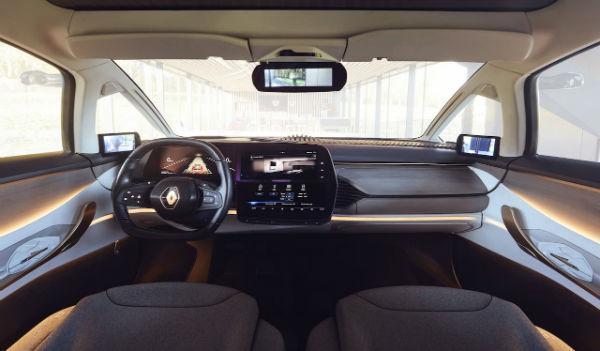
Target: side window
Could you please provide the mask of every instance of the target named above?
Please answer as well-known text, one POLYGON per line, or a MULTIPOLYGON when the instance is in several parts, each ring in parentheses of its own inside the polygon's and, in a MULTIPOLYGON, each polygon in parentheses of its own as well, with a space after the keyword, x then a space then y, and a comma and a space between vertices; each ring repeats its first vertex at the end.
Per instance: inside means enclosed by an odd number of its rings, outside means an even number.
POLYGON ((121 93, 114 93, 114 94, 102 97, 97 101, 96 114, 96 130, 98 134, 118 132, 138 132, 141 138, 145 140, 149 140, 157 138, 164 137, 164 134, 155 128, 137 108, 121 93))
POLYGON ((543 71, 537 78, 538 141, 537 148, 537 153, 543 155, 598 162, 600 159, 600 47, 595 47, 567 59, 543 71))
POLYGON ((8 44, 0 42, 0 158, 5 157, 63 151, 61 119, 62 111, 62 96, 64 81, 61 72, 55 67, 46 62, 8 44))
POLYGON ((442 131, 438 134, 441 139, 445 141, 456 141, 460 134, 474 134, 496 136, 502 137, 502 108, 501 103, 494 99, 478 95, 472 95, 463 102, 463 104, 453 114, 449 116, 450 122, 443 127, 442 131))

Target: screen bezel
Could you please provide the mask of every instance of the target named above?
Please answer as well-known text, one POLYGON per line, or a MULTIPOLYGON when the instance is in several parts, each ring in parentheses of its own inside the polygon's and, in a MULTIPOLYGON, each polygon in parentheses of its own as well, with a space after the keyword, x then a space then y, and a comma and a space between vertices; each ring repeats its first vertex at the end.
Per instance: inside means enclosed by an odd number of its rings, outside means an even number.
POLYGON ((468 134, 460 134, 457 140, 456 149, 457 153, 464 156, 474 157, 478 158, 495 159, 499 156, 501 138, 497 136, 482 135, 468 134), (495 139, 495 145, 494 154, 490 156, 486 155, 475 154, 463 152, 462 148, 464 141, 463 141, 465 136, 472 137, 482 138, 495 139))
POLYGON ((343 65, 337 62, 271 62, 267 63, 263 62, 256 66, 252 74, 252 82, 258 91, 267 92, 282 92, 291 93, 314 92, 319 92, 338 91, 342 89, 346 83, 347 79, 347 72, 343 65), (266 87, 265 84, 264 71, 268 69, 294 69, 297 68, 332 68, 332 86, 307 86, 285 87, 266 87))
POLYGON ((309 144, 298 144, 268 143, 264 144, 249 145, 237 158, 236 189, 236 207, 238 219, 243 222, 270 224, 322 224, 330 221, 333 212, 337 191, 337 177, 329 150, 321 145, 309 144), (295 184, 302 183, 323 185, 324 191, 320 193, 322 202, 314 207, 321 206, 325 208, 322 216, 311 218, 291 218, 277 215, 262 217, 253 216, 247 203, 253 197, 248 195, 248 187, 252 188, 262 183, 267 184, 295 184), (254 154, 289 155, 295 156, 307 152, 316 152, 317 167, 323 167, 324 173, 312 179, 302 179, 287 177, 270 179, 247 177, 243 172, 242 159, 254 154))
POLYGON ((104 139, 105 136, 126 135, 134 135, 134 150, 141 144, 141 140, 139 134, 136 132, 124 132, 120 133, 106 133, 98 134, 99 151, 103 156, 114 155, 125 155, 131 153, 133 150, 129 151, 115 152, 106 152, 105 148, 104 139))

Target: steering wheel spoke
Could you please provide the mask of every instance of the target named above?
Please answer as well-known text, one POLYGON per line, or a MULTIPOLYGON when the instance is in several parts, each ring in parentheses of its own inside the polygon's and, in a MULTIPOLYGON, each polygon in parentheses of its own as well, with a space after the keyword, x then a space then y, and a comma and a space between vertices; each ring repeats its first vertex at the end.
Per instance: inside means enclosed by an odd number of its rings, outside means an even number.
POLYGON ((131 185, 122 189, 119 195, 120 200, 127 206, 144 207, 151 207, 150 198, 150 194, 156 182, 148 181, 147 182, 137 183, 131 185))
POLYGON ((223 207, 223 200, 220 192, 209 186, 204 184, 199 187, 202 195, 202 199, 198 208, 198 210, 202 211, 209 210, 215 210, 223 207))

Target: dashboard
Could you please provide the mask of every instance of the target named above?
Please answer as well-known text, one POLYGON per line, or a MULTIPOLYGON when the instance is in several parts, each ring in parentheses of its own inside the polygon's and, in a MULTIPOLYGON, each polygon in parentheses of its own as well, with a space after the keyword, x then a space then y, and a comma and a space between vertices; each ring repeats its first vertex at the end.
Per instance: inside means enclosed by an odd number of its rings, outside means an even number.
MULTIPOLYGON (((268 230, 283 230, 287 226, 323 224, 331 221, 331 230, 349 230, 438 231, 459 232, 481 225, 481 212, 487 207, 489 200, 486 192, 496 184, 484 184, 480 177, 466 159, 451 149, 371 144, 366 145, 341 142, 300 142, 281 140, 233 138, 202 138, 217 147, 224 154, 234 181, 234 196, 230 213, 237 215, 237 221, 230 217, 221 231, 268 230), (260 226, 248 226, 244 223, 258 224, 260 226)), ((220 180, 216 174, 214 161, 190 147, 168 147, 151 151, 142 166, 143 178, 157 181, 172 175, 190 176, 217 185, 220 180)))
MULTIPOLYGON (((319 145, 284 143, 261 143, 245 144, 243 148, 234 143, 224 143, 217 146, 225 156, 235 182, 234 201, 238 218, 241 222, 271 224, 322 224, 330 221, 337 192, 337 179, 332 159, 327 149, 319 145)), ((176 175, 189 176, 218 185, 219 178, 216 174, 214 160, 191 147, 164 147, 156 149, 149 155, 143 170, 143 178, 158 181, 164 178, 176 175)))

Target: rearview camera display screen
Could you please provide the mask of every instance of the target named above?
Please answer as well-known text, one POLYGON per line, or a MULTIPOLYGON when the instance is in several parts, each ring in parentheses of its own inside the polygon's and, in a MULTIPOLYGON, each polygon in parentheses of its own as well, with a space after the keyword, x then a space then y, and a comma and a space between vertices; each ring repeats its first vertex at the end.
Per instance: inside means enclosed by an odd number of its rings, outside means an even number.
POLYGON ((497 156, 498 152, 498 137, 493 137, 477 136, 464 135, 462 138, 462 144, 461 149, 462 153, 466 154, 482 156, 491 157, 497 156))
POLYGON ((269 88, 274 87, 331 87, 333 84, 333 77, 332 68, 289 68, 285 69, 264 69, 264 86, 269 88))
POLYGON ((130 134, 108 135, 102 135, 104 149, 103 147, 104 153, 112 153, 129 152, 134 150, 136 142, 135 138, 135 134, 130 134))

